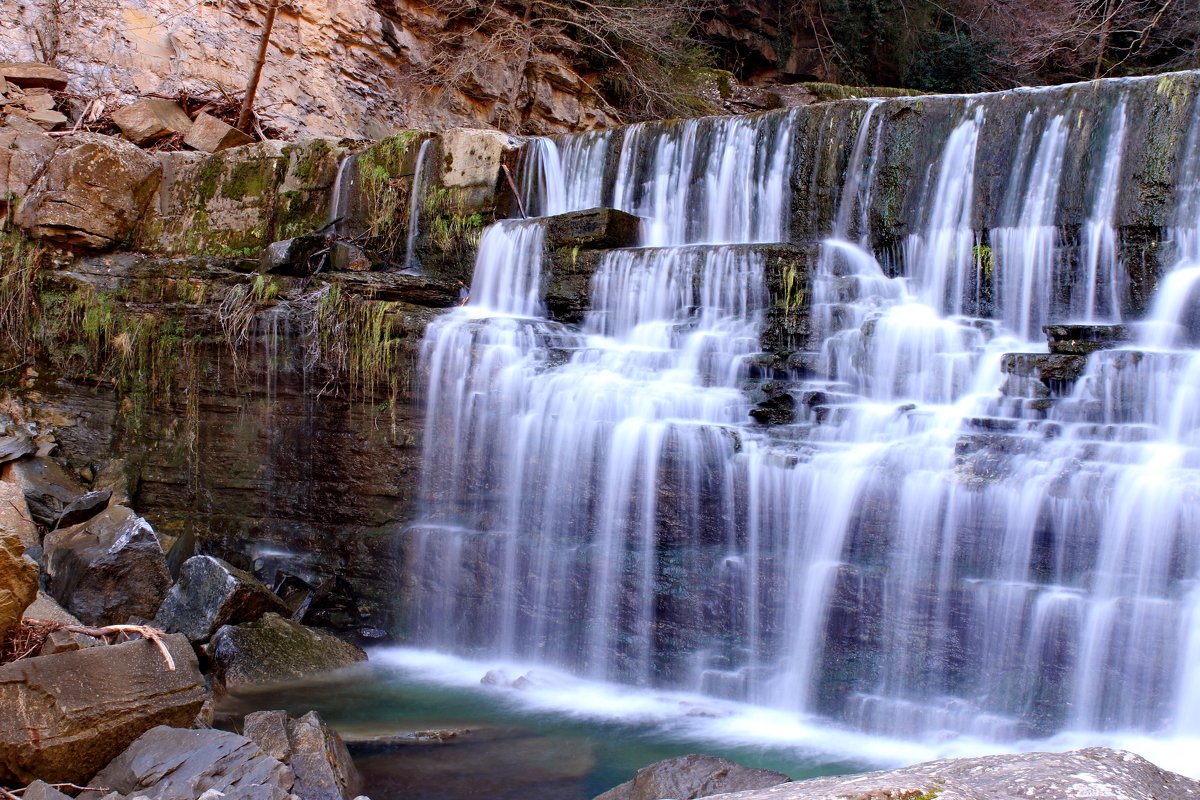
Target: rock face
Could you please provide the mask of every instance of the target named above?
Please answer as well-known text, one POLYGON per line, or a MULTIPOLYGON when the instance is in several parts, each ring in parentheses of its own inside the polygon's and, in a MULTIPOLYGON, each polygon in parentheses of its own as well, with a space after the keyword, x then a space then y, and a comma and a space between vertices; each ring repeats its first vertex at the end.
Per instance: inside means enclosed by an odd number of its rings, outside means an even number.
POLYGON ((114 506, 86 523, 49 533, 44 540, 44 567, 48 577, 48 591, 62 606, 88 625, 122 624, 132 616, 153 618, 171 584, 164 553, 156 535, 147 522, 127 508, 114 506))
POLYGON ((660 800, 666 798, 682 800, 770 787, 790 780, 787 775, 769 770, 749 768, 727 759, 704 755, 687 755, 658 762, 639 770, 633 780, 620 785, 598 796, 595 800, 660 800))
POLYGON ((223 625, 253 621, 268 612, 287 613, 284 603, 252 575, 211 556, 196 556, 183 563, 177 582, 169 591, 155 618, 155 624, 168 631, 184 633, 192 642, 206 641, 223 625))
POLYGON ((24 555, 25 547, 20 538, 15 532, 0 530, 0 639, 20 621, 25 610, 36 598, 38 586, 38 571, 36 563, 24 555))
POLYGON ((78 481, 52 460, 43 456, 21 460, 5 466, 0 474, 5 482, 20 487, 33 522, 45 528, 53 528, 66 507, 85 493, 78 481))
POLYGON ((191 646, 183 635, 166 636, 167 645, 177 665, 174 671, 168 670, 159 651, 152 643, 142 640, 22 660, 0 667, 0 763, 0 780, 27 782, 38 778, 52 782, 85 782, 144 732, 158 725, 190 726, 208 696, 191 646))
POLYGON ((840 776, 802 781, 736 794, 737 800, 875 800, 879 798, 935 798, 939 800, 1025 800, 1029 798, 1077 798, 1083 800, 1195 800, 1200 797, 1200 782, 1161 769, 1133 753, 1102 748, 1090 748, 1064 753, 1032 753, 934 761, 905 768, 853 776, 840 776))
POLYGON ((240 800, 285 800, 292 792, 294 780, 293 771, 276 759, 262 752, 256 743, 238 734, 215 730, 186 730, 161 726, 148 730, 93 778, 89 786, 160 800, 195 800, 210 792, 240 800))
MULTIPOLYGON (((616 121, 589 81, 571 68, 575 43, 563 36, 537 42, 527 61, 490 57, 451 81, 438 64, 447 52, 446 41, 461 38, 460 51, 467 62, 487 46, 487 35, 457 11, 410 0, 303 0, 278 13, 259 91, 259 104, 272 124, 294 134, 379 138, 391 132, 389 125, 437 129, 453 125, 504 125, 551 133, 585 129, 616 121)), ((254 60, 262 19, 261 12, 235 14, 224 8, 194 8, 181 0, 135 0, 118 14, 80 13, 65 16, 51 0, 0 1, 0 58, 26 62, 38 56, 26 32, 37 29, 54 38, 59 64, 72 74, 73 88, 83 93, 176 94, 182 89, 197 95, 210 92, 213 85, 242 86, 254 60)), ((520 22, 521 10, 497 5, 488 15, 490 28, 520 22)))
POLYGON ((76 134, 63 139, 42 175, 22 202, 17 214, 17 223, 36 238, 43 238, 60 244, 95 249, 111 247, 132 231, 144 212, 161 175, 162 168, 157 160, 129 142, 95 134, 76 134))
POLYGON ((254 622, 221 627, 214 635, 210 647, 210 653, 216 665, 216 673, 231 693, 261 685, 293 680, 352 665, 366 659, 366 654, 360 649, 333 636, 285 619, 274 613, 269 613, 254 622))
POLYGON ((289 719, 284 711, 264 711, 248 714, 244 721, 244 733, 270 756, 283 762, 293 770, 296 780, 292 791, 306 800, 350 800, 360 791, 361 779, 341 738, 323 722, 317 712, 310 712, 297 720, 289 719))

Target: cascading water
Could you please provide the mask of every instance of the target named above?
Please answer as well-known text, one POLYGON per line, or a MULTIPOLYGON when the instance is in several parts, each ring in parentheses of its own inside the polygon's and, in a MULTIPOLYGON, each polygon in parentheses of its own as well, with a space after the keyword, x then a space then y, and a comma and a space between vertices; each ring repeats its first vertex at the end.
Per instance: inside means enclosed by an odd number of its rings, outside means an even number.
POLYGON ((956 101, 910 204, 906 234, 878 242, 883 209, 897 209, 888 128, 902 118, 885 100, 737 118, 651 124, 531 143, 520 184, 530 219, 503 221, 484 234, 469 303, 430 326, 423 356, 429 376, 423 519, 407 533, 412 640, 461 654, 552 665, 603 680, 678 688, 783 709, 875 735, 934 739, 963 734, 1005 744, 1066 731, 1135 731, 1158 736, 1200 735, 1200 679, 1189 665, 1200 650, 1200 526, 1200 364, 1192 353, 1200 282, 1200 113, 1171 157, 1178 188, 1167 246, 1174 260, 1139 343, 1090 355, 1074 386, 1030 374, 1027 364, 1059 363, 1040 335, 1043 324, 1120 324, 1129 293, 1118 220, 1128 182, 1132 81, 1118 85, 1115 102, 1093 113, 1079 95, 1028 92, 1018 119, 983 96, 956 101), (592 276, 589 313, 578 327, 548 320, 542 301, 545 216, 607 204, 643 217, 643 247, 606 252, 592 276), (789 241, 805 214, 826 226, 803 292, 772 299, 769 243, 789 241), (758 357, 768 315, 794 313, 793 300, 809 320, 808 350, 785 365, 758 357), (765 378, 785 388, 796 409, 786 425, 754 425, 752 395, 765 378), (832 129, 837 112, 854 120, 845 144, 799 152, 803 131, 832 129), (982 142, 1001 128, 1013 140, 1006 165, 986 162, 982 142), (816 175, 836 174, 835 204, 817 214, 816 175), (1085 206, 1077 225, 1062 224, 1071 202, 1085 206), (1082 138, 1092 159, 1071 155, 1082 138))

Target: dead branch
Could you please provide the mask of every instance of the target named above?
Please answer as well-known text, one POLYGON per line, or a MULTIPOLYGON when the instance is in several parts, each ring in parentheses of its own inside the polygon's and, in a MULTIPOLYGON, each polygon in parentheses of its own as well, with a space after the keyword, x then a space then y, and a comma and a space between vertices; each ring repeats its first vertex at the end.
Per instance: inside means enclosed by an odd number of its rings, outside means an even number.
POLYGON ((106 644, 129 640, 132 635, 136 634, 153 643, 160 652, 169 671, 176 671, 176 664, 163 639, 165 634, 162 630, 148 626, 119 624, 99 627, 67 624, 51 620, 23 619, 0 643, 0 664, 16 661, 30 656, 39 651, 51 633, 62 631, 90 636, 100 639, 106 644))

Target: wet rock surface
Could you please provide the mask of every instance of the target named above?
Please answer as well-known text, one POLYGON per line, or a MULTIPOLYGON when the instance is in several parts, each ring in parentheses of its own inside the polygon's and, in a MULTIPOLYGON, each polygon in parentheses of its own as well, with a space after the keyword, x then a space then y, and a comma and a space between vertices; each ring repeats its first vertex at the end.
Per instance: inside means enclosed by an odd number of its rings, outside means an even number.
POLYGON ((770 787, 791 780, 787 775, 769 770, 749 768, 729 760, 711 756, 693 754, 657 762, 640 770, 632 781, 620 785, 598 796, 595 800, 659 800, 664 797, 682 800, 770 787))
POLYGON ((1061 800, 1194 800, 1200 797, 1200 782, 1161 769, 1133 753, 1103 748, 1090 748, 1064 753, 1032 753, 934 761, 901 769, 796 782, 722 797, 736 797, 740 800, 860 800, 937 798, 941 800, 1022 800, 1033 797, 1061 800))
POLYGON ((216 667, 216 675, 232 694, 259 686, 299 679, 311 675, 353 665, 366 659, 366 655, 361 649, 334 636, 285 619, 274 613, 269 613, 255 621, 238 625, 227 625, 219 629, 213 637, 209 650, 216 667))
POLYGON ((252 621, 269 612, 286 613, 285 604, 251 574, 210 556, 196 556, 184 562, 176 583, 171 587, 155 617, 155 625, 171 632, 181 632, 194 642, 206 641, 223 625, 252 621))
POLYGON ((184 636, 167 636, 165 641, 177 668, 170 671, 156 645, 144 640, 30 658, 0 666, 0 762, 0 780, 30 781, 38 778, 52 782, 84 782, 147 730, 159 725, 190 726, 208 696, 192 648, 184 636))
POLYGON ((263 711, 247 715, 244 721, 244 734, 262 748, 263 752, 289 766, 295 774, 296 779, 292 791, 306 800, 351 800, 361 788, 361 779, 341 738, 321 718, 316 712, 311 712, 298 719, 289 719, 285 711, 263 711))
POLYGON ((43 542, 49 593, 69 611, 86 624, 103 625, 126 622, 131 616, 152 619, 171 585, 164 552, 154 531, 147 522, 127 508, 114 506, 85 523, 49 533, 43 542))

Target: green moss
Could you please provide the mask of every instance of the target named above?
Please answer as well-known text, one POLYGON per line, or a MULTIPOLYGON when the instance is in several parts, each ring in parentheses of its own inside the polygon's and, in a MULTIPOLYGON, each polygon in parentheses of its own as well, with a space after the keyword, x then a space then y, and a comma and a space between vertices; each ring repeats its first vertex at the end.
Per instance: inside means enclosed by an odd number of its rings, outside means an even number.
POLYGON ((304 146, 293 146, 284 152, 295 153, 296 157, 291 170, 291 175, 303 184, 311 184, 318 176, 323 165, 332 155, 332 149, 326 141, 318 139, 304 146))
POLYGON ((267 196, 277 183, 276 162, 275 158, 257 158, 238 162, 233 168, 228 178, 222 182, 221 195, 232 200, 242 200, 248 197, 262 198, 267 196))

